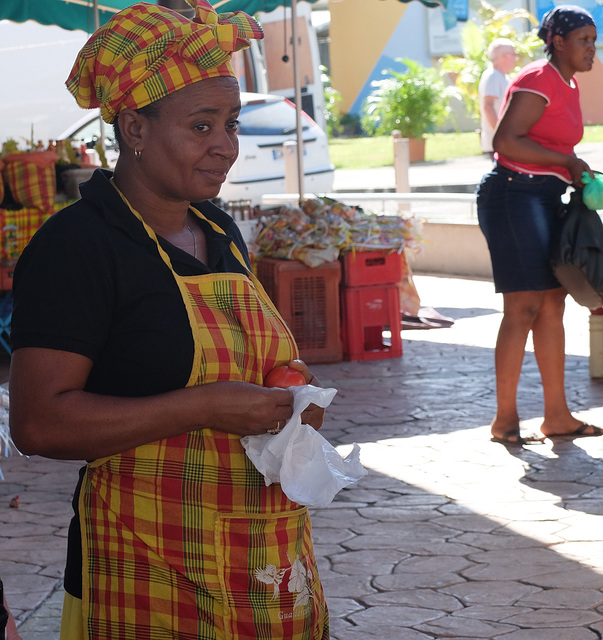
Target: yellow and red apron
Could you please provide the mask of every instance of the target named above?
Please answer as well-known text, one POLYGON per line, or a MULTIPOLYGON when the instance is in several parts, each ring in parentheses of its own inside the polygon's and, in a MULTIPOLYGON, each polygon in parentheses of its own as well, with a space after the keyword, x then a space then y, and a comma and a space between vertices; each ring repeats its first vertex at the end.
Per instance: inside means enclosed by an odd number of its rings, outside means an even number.
MULTIPOLYGON (((328 615, 311 542, 311 526, 307 509, 289 501, 278 484, 266 487, 263 478, 245 455, 239 436, 206 429, 151 443, 89 464, 80 497, 83 551, 83 597, 84 637, 91 640, 189 640, 328 639, 328 615)), ((224 381, 242 381, 261 385, 265 372, 297 356, 295 341, 254 274, 222 273, 182 277, 175 273, 168 256, 157 243, 158 250, 178 284, 187 310, 194 339, 193 365, 188 386, 224 381)), ((233 242, 230 249, 246 264, 233 242)), ((156 234, 145 225, 148 234, 157 242, 156 234)))

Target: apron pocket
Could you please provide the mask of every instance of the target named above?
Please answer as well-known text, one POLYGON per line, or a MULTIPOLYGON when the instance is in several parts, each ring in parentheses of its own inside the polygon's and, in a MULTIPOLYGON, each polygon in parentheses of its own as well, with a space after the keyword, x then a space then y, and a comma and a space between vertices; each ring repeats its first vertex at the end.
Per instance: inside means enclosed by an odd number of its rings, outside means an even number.
POLYGON ((328 622, 326 605, 316 566, 311 539, 311 526, 307 507, 284 513, 270 514, 217 514, 215 525, 215 544, 218 573, 223 595, 225 636, 228 640, 285 638, 293 640, 318 640, 328 637, 328 622))

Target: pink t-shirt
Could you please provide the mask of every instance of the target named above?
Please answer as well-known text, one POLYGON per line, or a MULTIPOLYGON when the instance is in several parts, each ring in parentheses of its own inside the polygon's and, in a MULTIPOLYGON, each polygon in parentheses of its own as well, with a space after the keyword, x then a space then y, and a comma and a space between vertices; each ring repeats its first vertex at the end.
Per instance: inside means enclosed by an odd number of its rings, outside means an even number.
MULTIPOLYGON (((503 114, 510 96, 516 91, 530 91, 544 97, 547 102, 543 115, 529 130, 527 137, 546 148, 566 154, 573 155, 575 145, 579 143, 583 135, 583 122, 579 99, 579 90, 576 81, 572 77, 571 86, 566 83, 557 69, 546 60, 537 60, 525 66, 507 88, 500 113, 503 114)), ((571 176, 568 170, 562 167, 523 163, 509 159, 497 153, 496 158, 500 164, 512 170, 527 174, 554 175, 571 184, 571 176)))

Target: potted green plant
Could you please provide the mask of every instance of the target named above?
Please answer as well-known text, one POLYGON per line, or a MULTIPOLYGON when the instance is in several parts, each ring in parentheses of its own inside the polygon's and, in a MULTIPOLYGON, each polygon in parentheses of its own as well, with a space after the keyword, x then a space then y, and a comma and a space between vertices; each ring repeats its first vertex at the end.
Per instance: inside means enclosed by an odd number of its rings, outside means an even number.
POLYGON ((394 130, 398 130, 403 138, 409 138, 410 162, 424 159, 425 133, 433 131, 436 126, 444 123, 450 114, 449 100, 453 96, 459 96, 456 87, 447 84, 435 68, 428 68, 413 60, 401 58, 396 61, 403 63, 407 68, 403 71, 388 70, 389 77, 372 83, 375 88, 366 101, 361 121, 363 130, 370 135, 391 135, 394 130), (415 147, 420 148, 417 154, 415 147))

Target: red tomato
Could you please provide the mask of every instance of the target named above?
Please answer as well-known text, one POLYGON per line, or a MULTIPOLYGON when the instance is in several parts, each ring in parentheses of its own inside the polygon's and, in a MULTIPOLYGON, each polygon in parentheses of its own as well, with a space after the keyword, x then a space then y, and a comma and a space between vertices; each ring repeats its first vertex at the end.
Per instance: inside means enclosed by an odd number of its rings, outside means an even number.
POLYGON ((268 373, 264 380, 264 387, 272 387, 287 388, 291 386, 301 386, 306 384, 304 376, 298 371, 286 365, 283 365, 275 368, 268 373))

